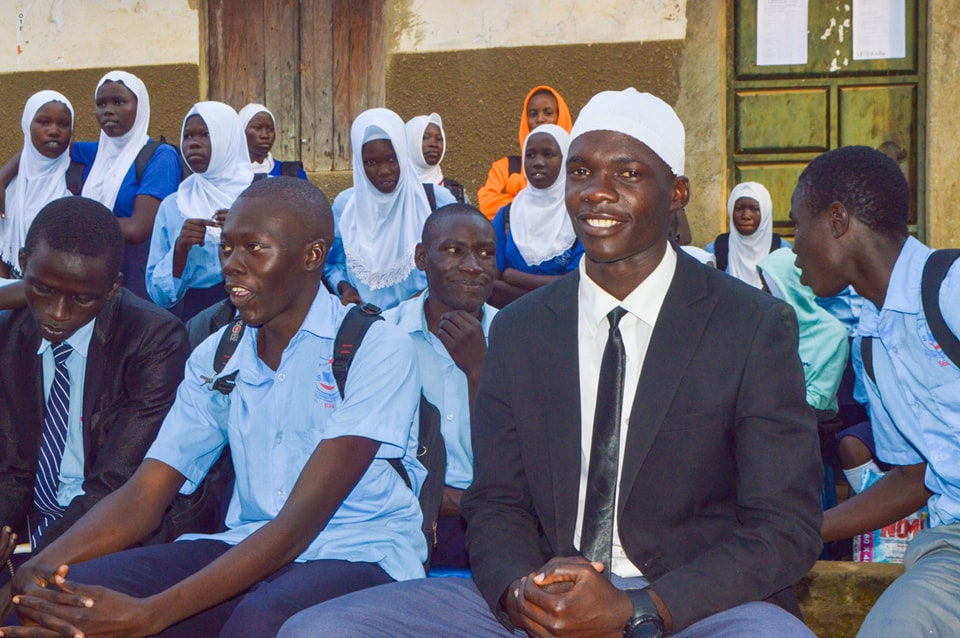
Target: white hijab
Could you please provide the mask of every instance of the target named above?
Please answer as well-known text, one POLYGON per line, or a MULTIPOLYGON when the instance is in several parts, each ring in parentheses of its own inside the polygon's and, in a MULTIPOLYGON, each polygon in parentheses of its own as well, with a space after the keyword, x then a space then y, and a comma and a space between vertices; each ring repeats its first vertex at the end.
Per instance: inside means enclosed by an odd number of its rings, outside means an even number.
POLYGON ((70 195, 66 182, 65 176, 71 161, 68 146, 58 158, 50 159, 41 154, 32 142, 30 127, 39 109, 51 102, 61 102, 69 109, 72 126, 74 113, 72 105, 66 97, 55 91, 45 90, 34 94, 27 100, 21 119, 21 127, 24 137, 24 142, 17 175, 6 189, 6 215, 0 240, 0 257, 4 262, 16 266, 19 251, 23 246, 27 231, 39 211, 49 202, 70 195))
POLYGON ((523 150, 524 164, 527 144, 533 135, 547 134, 555 140, 561 152, 561 169, 555 181, 543 190, 529 184, 517 194, 510 206, 510 235, 528 266, 535 266, 556 257, 569 249, 574 242, 575 233, 565 205, 565 164, 570 141, 570 135, 558 125, 544 124, 531 131, 524 142, 523 150))
MULTIPOLYGON (((192 173, 180 185, 177 192, 177 203, 181 216, 186 219, 210 219, 217 210, 230 207, 238 196, 253 181, 253 174, 249 168, 249 156, 245 137, 238 114, 229 105, 219 102, 210 101, 195 103, 184 118, 181 136, 182 141, 187 120, 194 115, 199 115, 205 123, 209 132, 211 155, 207 170, 202 173, 192 173)), ((206 238, 211 241, 219 241, 220 228, 207 227, 206 238)), ((181 141, 181 153, 186 153, 181 141)))
POLYGON ((122 71, 111 71, 102 77, 97 86, 95 94, 106 81, 120 82, 137 97, 137 110, 134 124, 130 131, 119 137, 110 137, 101 130, 97 152, 95 159, 81 193, 84 196, 98 201, 113 211, 119 190, 125 176, 142 148, 150 140, 147 133, 150 119, 150 107, 148 93, 142 81, 132 74, 122 71))
MULTIPOLYGON (((263 104, 251 103, 241 109, 238 114, 241 122, 241 129, 244 134, 244 143, 246 149, 246 129, 253 117, 262 112, 268 114, 276 128, 276 120, 272 113, 263 104)), ((272 152, 268 152, 266 159, 262 162, 258 162, 248 161, 249 168, 254 173, 270 173, 273 169, 275 160, 272 155, 272 152)), ((249 148, 248 150, 248 159, 249 157, 249 148)))
POLYGON ((421 182, 408 157, 403 119, 386 108, 374 108, 361 113, 354 121, 351 130, 352 160, 354 191, 347 202, 340 220, 342 241, 348 267, 361 283, 373 290, 389 287, 404 281, 414 268, 414 252, 421 235, 423 225, 431 210, 421 182), (400 176, 396 188, 390 193, 380 193, 366 177, 362 157, 363 143, 386 138, 392 145, 400 167, 400 176))
POLYGON ((727 272, 737 278, 757 288, 762 288, 762 282, 757 266, 770 252, 773 231, 772 220, 772 202, 770 194, 764 186, 755 182, 743 182, 734 188, 728 200, 728 214, 730 231, 729 238, 729 251, 727 272), (748 197, 758 201, 761 213, 760 222, 756 231, 747 237, 737 231, 733 222, 733 212, 736 201, 743 197, 748 197))
POLYGON ((409 120, 405 125, 409 157, 417 173, 419 179, 422 183, 441 184, 443 179, 443 174, 440 166, 446 151, 446 136, 444 131, 441 117, 436 113, 432 113, 428 116, 417 116, 409 120), (423 157, 422 148, 422 142, 426 127, 431 124, 436 125, 440 130, 444 140, 444 144, 440 159, 435 166, 430 166, 423 157))

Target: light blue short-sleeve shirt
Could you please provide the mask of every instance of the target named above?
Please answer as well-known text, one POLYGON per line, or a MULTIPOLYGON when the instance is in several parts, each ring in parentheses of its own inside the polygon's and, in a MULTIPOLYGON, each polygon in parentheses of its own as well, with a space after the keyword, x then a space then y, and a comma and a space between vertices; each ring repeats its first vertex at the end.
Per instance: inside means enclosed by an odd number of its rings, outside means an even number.
MULTIPOLYGON (((441 433, 444 439, 447 459, 445 479, 445 485, 458 489, 466 489, 473 481, 473 456, 470 436, 470 401, 468 383, 465 373, 457 366, 441 341, 429 331, 424 311, 424 304, 429 292, 404 302, 383 314, 386 320, 394 323, 410 336, 415 348, 420 368, 424 395, 429 402, 438 408, 441 416, 441 433)), ((482 327, 484 336, 488 337, 490 324, 497 310, 485 303, 483 309, 482 327)))
POLYGON ((315 447, 323 440, 349 435, 369 438, 381 442, 378 455, 333 516, 297 561, 332 559, 377 563, 396 581, 423 576, 422 562, 426 557, 426 541, 421 531, 422 517, 417 498, 386 459, 402 457, 412 476, 415 489, 422 485, 426 470, 415 460, 420 381, 413 345, 403 333, 385 321, 372 324, 352 362, 345 389, 345 399, 341 399, 331 368, 336 333, 348 309, 321 288, 305 320, 284 351, 278 369, 273 371, 256 355, 256 328, 248 326, 220 377, 238 371, 235 388, 229 396, 210 389, 214 355, 223 329, 205 340, 191 355, 175 402, 147 456, 177 468, 188 480, 181 492, 189 493, 198 485, 228 442, 236 474, 235 488, 226 515, 227 532, 210 535, 187 534, 180 539, 210 538, 236 545, 277 516, 315 447))
MULTIPOLYGON (((864 299, 858 330, 852 351, 856 374, 863 383, 874 434, 877 456, 882 460, 899 466, 927 462, 925 485, 933 494, 928 503, 932 525, 948 524, 960 521, 960 369, 944 355, 929 329, 923 309, 920 290, 923 267, 933 250, 910 237, 904 245, 892 272, 883 306, 879 311, 869 300, 864 299), (864 373, 861 351, 862 337, 873 337, 874 384, 864 373)), ((940 309, 953 334, 960 334, 960 260, 949 271, 940 289, 940 309)))

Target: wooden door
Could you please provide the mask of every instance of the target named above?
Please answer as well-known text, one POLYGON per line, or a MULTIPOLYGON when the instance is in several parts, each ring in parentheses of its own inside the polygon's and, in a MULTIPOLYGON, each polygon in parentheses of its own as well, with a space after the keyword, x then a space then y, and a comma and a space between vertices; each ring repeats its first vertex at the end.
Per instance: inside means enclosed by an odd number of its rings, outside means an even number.
POLYGON ((238 109, 251 102, 263 103, 275 116, 278 134, 273 153, 280 160, 302 160, 307 171, 350 170, 349 130, 353 119, 366 108, 385 105, 385 37, 384 0, 206 0, 209 99, 224 101, 238 109))
POLYGON ((801 65, 757 66, 757 0, 738 0, 730 14, 730 42, 735 43, 729 59, 728 123, 728 191, 740 181, 757 181, 767 186, 774 202, 774 230, 789 237, 793 234, 788 218, 792 191, 803 168, 818 154, 841 146, 866 145, 883 150, 898 160, 911 186, 910 231, 924 239, 924 101, 926 0, 906 0, 906 55, 902 58, 874 60, 853 59, 852 2, 810 0, 808 11, 808 63, 801 65))

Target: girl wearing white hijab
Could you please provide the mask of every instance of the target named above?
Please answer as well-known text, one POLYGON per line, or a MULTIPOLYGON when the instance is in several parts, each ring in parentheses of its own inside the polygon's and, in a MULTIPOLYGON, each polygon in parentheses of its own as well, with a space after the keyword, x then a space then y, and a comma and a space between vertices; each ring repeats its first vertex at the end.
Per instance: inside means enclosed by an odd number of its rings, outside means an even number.
POLYGON ((74 111, 70 101, 59 92, 46 90, 34 94, 27 100, 21 119, 21 127, 24 138, 17 175, 6 188, 6 205, 5 216, 0 225, 0 276, 20 278, 18 255, 23 246, 27 231, 39 211, 49 202, 70 195, 65 178, 70 162, 69 145, 72 133, 74 111))
MULTIPOLYGON (((376 108, 360 113, 351 127, 352 160, 354 187, 343 191, 334 202, 335 240, 325 265, 325 275, 331 288, 337 292, 344 304, 363 301, 387 310, 426 287, 426 275, 415 267, 414 254, 426 218, 432 210, 421 182, 408 157, 404 124, 398 115, 388 109, 376 108)), ((438 208, 456 202, 447 189, 437 188, 434 193, 438 208)))
POLYGON ((577 239, 565 205, 565 162, 570 140, 569 134, 562 128, 554 124, 543 124, 532 130, 525 140, 523 148, 523 168, 528 185, 520 191, 511 203, 500 209, 493 221, 497 242, 497 266, 500 276, 494 285, 491 304, 500 307, 576 268, 583 254, 583 248, 577 239))
POLYGON ((728 200, 729 233, 722 234, 705 249, 716 254, 716 267, 757 288, 762 288, 762 281, 756 266, 772 251, 791 244, 781 239, 779 235, 773 232, 772 198, 764 186, 755 182, 743 182, 734 188, 728 200))
POLYGON ((441 117, 436 113, 413 117, 405 124, 408 153, 421 182, 446 187, 459 203, 470 203, 461 184, 454 180, 444 177, 440 164, 445 156, 446 138, 441 117))
POLYGON ((119 222, 127 244, 121 268, 124 276, 124 286, 143 298, 149 299, 144 283, 150 236, 160 202, 179 186, 181 175, 180 161, 174 148, 167 144, 149 145, 153 149, 138 181, 135 166, 138 156, 151 141, 148 132, 150 117, 149 95, 142 81, 132 74, 122 71, 110 71, 101 78, 95 92, 96 116, 101 129, 98 142, 75 142, 71 150, 72 160, 90 167, 86 175, 81 194, 102 203, 113 211, 119 222))
POLYGON ((249 103, 239 111, 239 116, 245 137, 250 160, 249 168, 256 175, 264 175, 274 177, 284 175, 306 180, 307 176, 302 167, 302 163, 298 161, 281 161, 274 158, 271 151, 276 139, 276 125, 274 116, 264 105, 256 103, 249 103))
POLYGON ((157 216, 151 241, 146 281, 151 298, 162 307, 171 308, 183 302, 175 311, 185 321, 201 310, 226 297, 218 254, 219 236, 223 213, 252 181, 245 137, 237 113, 228 105, 218 102, 202 102, 194 105, 184 119, 181 148, 183 156, 194 172, 184 180, 176 192, 164 199, 157 216))

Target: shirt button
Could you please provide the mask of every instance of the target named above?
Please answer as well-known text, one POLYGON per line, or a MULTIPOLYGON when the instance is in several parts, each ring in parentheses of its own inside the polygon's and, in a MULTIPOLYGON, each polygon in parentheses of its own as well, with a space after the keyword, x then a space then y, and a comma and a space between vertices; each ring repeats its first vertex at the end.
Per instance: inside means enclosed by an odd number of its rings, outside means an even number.
POLYGON ((446 418, 447 418, 448 421, 452 421, 454 419, 454 415, 452 414, 448 414, 446 418))
POLYGON ((276 495, 281 498, 285 495, 284 494, 283 490, 278 490, 276 494, 278 494, 276 495))
POLYGON ((281 372, 282 373, 277 374, 277 377, 276 377, 278 381, 283 382, 285 379, 285 374, 281 372))
POLYGON ((895 354, 899 353, 898 352, 898 348, 899 347, 895 346, 891 348, 891 352, 895 354))

